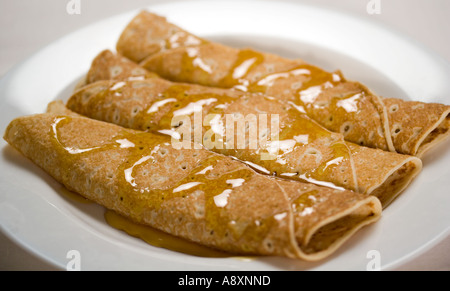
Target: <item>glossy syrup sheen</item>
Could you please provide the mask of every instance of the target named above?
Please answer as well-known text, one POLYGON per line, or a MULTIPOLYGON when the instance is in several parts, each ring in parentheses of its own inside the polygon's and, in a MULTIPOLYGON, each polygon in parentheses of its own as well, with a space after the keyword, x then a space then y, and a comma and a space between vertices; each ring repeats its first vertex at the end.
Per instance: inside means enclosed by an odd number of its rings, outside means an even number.
MULTIPOLYGON (((118 187, 116 200, 120 200, 123 205, 122 209, 128 209, 133 213, 142 213, 143 209, 159 209, 165 201, 176 198, 187 198, 195 192, 202 191, 205 196, 205 218, 207 227, 217 234, 226 236, 230 235, 237 239, 242 236, 246 229, 235 230, 232 222, 223 219, 221 213, 228 204, 228 200, 235 190, 243 186, 246 182, 254 177, 255 172, 238 163, 230 163, 230 160, 222 156, 210 155, 197 162, 192 169, 185 168, 189 173, 168 187, 157 189, 146 179, 135 179, 135 175, 140 167, 145 167, 149 163, 163 163, 163 161, 157 161, 158 150, 165 147, 167 155, 171 155, 166 136, 159 136, 143 132, 125 131, 120 132, 114 138, 99 145, 88 148, 76 148, 65 145, 60 139, 60 129, 74 121, 71 117, 61 116, 55 118, 49 132, 55 145, 55 149, 60 153, 62 168, 68 168, 82 156, 89 155, 104 151, 127 151, 126 158, 117 169, 116 176, 114 183, 118 187), (215 166, 224 167, 225 171, 215 171, 215 166)), ((204 251, 201 247, 184 246, 184 243, 167 236, 158 238, 155 231, 146 234, 132 227, 127 230, 141 237, 149 243, 188 253, 205 256, 218 256, 215 252, 204 251)), ((272 216, 259 219, 265 225, 255 230, 251 230, 252 236, 264 237, 266 232, 275 221, 272 216)), ((122 221, 119 228, 125 228, 122 221)), ((114 224, 114 218, 110 218, 110 222, 114 224)))
POLYGON ((164 44, 164 49, 171 49, 179 47, 198 45, 205 44, 209 42, 207 41, 199 38, 193 35, 187 33, 183 31, 176 31, 176 32, 172 34, 169 38, 167 38, 164 44))
MULTIPOLYGON (((211 148, 217 152, 232 155, 256 164, 264 168, 263 172, 281 174, 292 173, 303 174, 305 177, 295 176, 290 176, 291 179, 299 179, 305 181, 304 177, 308 178, 309 182, 316 180, 329 182, 329 174, 339 163, 348 162, 350 155, 344 141, 293 107, 286 109, 287 119, 279 133, 279 144, 293 142, 291 148, 285 151, 278 151, 273 161, 261 161, 261 154, 267 151, 261 145, 256 149, 241 149, 233 151, 225 151, 220 148, 211 148), (325 138, 335 139, 329 146, 333 153, 329 158, 323 160, 316 170, 299 173, 292 167, 288 167, 292 164, 286 161, 285 156, 297 147, 307 147, 325 138), (287 164, 280 169, 274 169, 281 166, 273 164, 278 161, 287 164), (297 142, 296 136, 306 137, 306 141, 297 142)), ((175 116, 185 115, 192 119, 194 113, 200 111, 204 113, 203 117, 208 114, 223 114, 231 103, 240 101, 235 96, 231 96, 209 92, 206 88, 203 93, 190 93, 191 86, 186 84, 172 85, 158 93, 157 97, 134 117, 131 127, 135 129, 160 132, 165 130, 171 133, 176 132, 179 124, 172 124, 175 116), (165 112, 162 116, 160 112, 165 112), (158 119, 154 118, 158 114, 158 119)), ((112 85, 115 90, 107 89, 100 91, 92 100, 91 105, 86 107, 89 116, 94 116, 95 112, 88 112, 97 109, 96 104, 103 102, 107 95, 117 94, 116 90, 126 90, 132 84, 123 82, 122 86, 112 85)), ((213 124, 200 120, 201 124, 200 132, 204 133, 211 130, 213 124)), ((279 106, 278 101, 265 98, 261 96, 267 102, 274 102, 274 107, 279 106)), ((215 139, 225 140, 224 136, 214 133, 215 139)), ((130 126, 126 120, 124 126, 130 126)), ((195 129, 189 132, 194 135, 195 129)), ((251 98, 258 98, 258 95, 251 98)), ((255 115, 259 114, 255 110, 255 115)), ((226 127, 222 124, 222 128, 226 127)))
MULTIPOLYGON (((266 93, 268 89, 280 79, 290 78, 294 78, 294 84, 298 80, 302 80, 295 89, 290 88, 290 95, 287 99, 304 108, 308 111, 322 105, 316 102, 317 97, 323 92, 328 89, 347 82, 340 72, 328 72, 318 67, 306 63, 293 61, 290 69, 268 73, 264 73, 260 76, 251 80, 248 76, 256 69, 261 70, 261 65, 265 65, 265 54, 260 52, 249 49, 241 49, 236 52, 237 56, 235 61, 224 77, 218 80, 212 75, 216 74, 211 70, 205 70, 196 64, 204 61, 199 57, 198 48, 195 52, 191 47, 192 53, 190 54, 184 53, 181 73, 175 77, 184 81, 192 81, 192 76, 197 72, 201 72, 201 77, 195 77, 197 83, 225 88, 233 88, 244 91, 258 93, 266 93)), ((344 115, 357 112, 360 109, 341 112, 339 106, 334 105, 343 96, 336 96, 334 102, 326 105, 336 114, 340 112, 344 115)), ((368 95, 365 88, 360 87, 358 92, 354 92, 353 95, 360 93, 368 95)))
MULTIPOLYGON (((170 107, 156 125, 152 123, 151 127, 158 130, 165 129, 177 130, 170 124, 177 111, 184 111, 188 115, 192 115, 194 111, 184 109, 192 108, 192 104, 202 104, 202 101, 213 100, 211 108, 208 113, 219 114, 223 113, 223 109, 229 104, 236 101, 236 98, 225 95, 214 94, 205 92, 201 94, 188 94, 189 89, 189 85, 174 85, 160 94, 164 100, 172 100, 174 101, 163 105, 170 107), (221 105, 219 109, 217 105, 221 105)), ((316 140, 334 135, 333 134, 294 108, 288 109, 288 119, 290 120, 285 127, 281 129, 279 136, 280 142, 291 140, 300 135, 308 136, 308 142, 296 142, 292 150, 297 146, 307 146, 316 140)), ((343 140, 336 137, 336 141, 331 144, 330 146, 334 154, 330 159, 326 160, 313 172, 305 173, 308 178, 319 180, 327 180, 330 170, 341 162, 350 158, 350 154, 348 149, 343 140), (334 163, 330 164, 331 161, 335 161, 334 163)), ((148 110, 143 110, 139 117, 135 119, 135 123, 133 127, 139 129, 145 129, 148 122, 151 118, 151 114, 155 114, 156 112, 148 114, 148 110)), ((246 155, 251 161, 260 163, 259 158, 261 154, 261 147, 257 150, 247 150, 246 155)), ((285 153, 279 152, 276 159, 283 159, 285 153)), ((211 129, 205 124, 203 124, 205 131, 211 129)), ((215 151, 222 153, 221 149, 212 149, 215 151)), ((154 104, 151 104, 147 107, 151 108, 154 104)), ((272 167, 267 166, 268 170, 272 167)), ((292 169, 293 173, 296 170, 292 169)))
MULTIPOLYGON (((319 118, 320 123, 334 130, 339 130, 339 125, 354 118, 361 110, 361 97, 371 95, 365 88, 361 87, 350 92, 339 93, 329 101, 322 103, 317 101, 319 96, 325 91, 336 86, 347 82, 340 72, 330 73, 318 67, 305 63, 292 63, 292 68, 282 71, 278 71, 262 75, 256 79, 251 80, 248 77, 252 72, 265 62, 265 54, 249 49, 238 50, 236 60, 223 78, 217 81, 213 71, 202 70, 203 78, 194 78, 197 83, 225 88, 233 88, 248 92, 265 93, 278 79, 294 77, 294 83, 297 76, 301 75, 299 84, 294 88, 290 88, 290 93, 286 100, 291 100, 299 109, 305 113, 314 113, 317 108, 326 108, 331 115, 319 118)), ((192 79, 193 72, 198 71, 199 67, 193 62, 194 58, 198 62, 200 58, 198 51, 193 53, 188 57, 183 58, 181 74, 176 78, 187 81, 192 79)), ((338 145, 340 153, 346 152, 344 156, 349 157, 349 149, 342 150, 342 146, 338 145)), ((369 141, 353 141, 365 145, 369 141)), ((330 163, 330 160, 324 163, 324 165, 330 163)), ((323 169, 330 168, 324 166, 323 169)), ((336 158, 341 155, 337 154, 336 158)))
MULTIPOLYGON (((157 129, 169 129, 173 128, 172 121, 173 117, 182 115, 191 116, 196 112, 203 111, 204 107, 209 106, 212 114, 222 114, 224 106, 236 100, 236 97, 232 97, 225 94, 217 94, 209 92, 193 94, 189 92, 191 86, 187 85, 172 85, 158 95, 160 100, 156 102, 163 102, 159 109, 166 108, 167 112, 160 119, 157 125, 157 129), (165 104, 164 100, 171 100, 165 104), (220 104, 223 107, 216 107, 220 104)), ((146 130, 148 126, 148 121, 153 115, 159 112, 150 110, 156 105, 153 103, 148 105, 146 109, 140 112, 135 118, 133 126, 136 129, 146 130)))
MULTIPOLYGON (((244 91, 257 92, 265 92, 267 88, 272 82, 282 78, 286 78, 298 75, 302 75, 307 77, 305 82, 299 87, 297 93, 314 86, 323 85, 327 83, 336 84, 345 81, 343 77, 339 72, 335 73, 328 72, 320 68, 306 63, 293 61, 291 68, 286 70, 267 73, 263 73, 261 76, 254 80, 249 80, 248 76, 252 71, 265 63, 265 54, 261 52, 246 48, 247 49, 240 49, 236 51, 236 59, 229 69, 225 76, 217 81, 212 82, 211 78, 206 79, 211 81, 205 85, 217 86, 224 88, 231 88, 237 86, 237 88, 245 88, 244 91)), ((200 63, 206 63, 200 56, 200 46, 195 48, 189 48, 190 50, 184 53, 181 67, 182 69, 177 77, 183 80, 189 80, 192 73, 201 70, 211 76, 215 73, 211 70, 205 69, 206 67, 199 66, 200 63)))
MULTIPOLYGON (((195 256, 206 257, 232 257, 240 259, 250 259, 250 257, 237 257, 234 255, 209 248, 201 245, 166 233, 149 226, 133 222, 111 210, 107 209, 104 214, 105 220, 111 227, 121 230, 134 237, 136 237, 155 247, 167 249, 173 251, 195 256)), ((69 190, 63 186, 57 189, 59 194, 65 198, 79 203, 90 204, 93 202, 76 193, 69 190)))
POLYGON ((219 81, 221 87, 225 88, 238 87, 247 91, 246 88, 250 84, 247 77, 250 72, 264 61, 264 56, 260 53, 250 49, 243 49, 239 50, 236 62, 234 64, 227 75, 219 81))
POLYGON ((173 251, 195 256, 206 257, 232 257, 233 255, 202 246, 198 244, 176 237, 151 227, 133 222, 125 218, 110 210, 107 210, 104 215, 107 223, 114 228, 124 231, 131 236, 136 237, 155 247, 167 249, 173 251))

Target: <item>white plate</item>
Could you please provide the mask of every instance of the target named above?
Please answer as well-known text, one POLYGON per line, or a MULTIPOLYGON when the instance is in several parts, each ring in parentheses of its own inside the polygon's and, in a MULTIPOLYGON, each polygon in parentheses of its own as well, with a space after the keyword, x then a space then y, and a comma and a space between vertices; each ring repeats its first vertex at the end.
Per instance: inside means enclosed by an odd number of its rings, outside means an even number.
MULTIPOLYGON (((363 270, 371 265, 370 250, 378 250, 382 269, 389 270, 402 264, 431 247, 450 234, 450 198, 448 194, 450 170, 450 153, 447 142, 432 152, 424 161, 424 170, 402 196, 386 209, 381 221, 359 232, 335 254, 326 260, 314 263, 275 257, 246 260, 227 258, 200 258, 156 248, 112 228, 105 223, 102 208, 94 204, 82 204, 59 194, 59 185, 43 171, 16 152, 2 140, 0 144, 0 216, 1 230, 10 238, 49 264, 65 270, 70 258, 65 257, 70 250, 79 251, 81 270, 363 270)), ((207 1, 174 2, 154 5, 147 8, 153 12, 167 16, 169 20, 200 36, 235 46, 245 45, 291 57, 298 57, 330 70, 340 69, 350 78, 362 81, 381 95, 431 102, 450 103, 450 66, 421 46, 384 28, 361 19, 331 11, 289 2, 247 1, 207 1)), ((96 54, 107 48, 113 49, 120 33, 124 27, 138 11, 132 11, 96 23, 66 36, 39 51, 15 68, 0 81, 0 128, 4 129, 13 118, 24 115, 44 112, 47 104, 54 99, 67 99, 76 83, 87 70, 96 54)))

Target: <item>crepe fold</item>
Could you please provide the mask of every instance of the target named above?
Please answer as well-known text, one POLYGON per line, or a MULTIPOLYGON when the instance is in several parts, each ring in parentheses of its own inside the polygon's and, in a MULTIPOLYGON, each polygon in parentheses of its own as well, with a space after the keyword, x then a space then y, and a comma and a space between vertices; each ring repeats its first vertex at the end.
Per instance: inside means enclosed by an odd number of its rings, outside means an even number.
MULTIPOLYGON (((63 108, 62 113, 54 114, 48 113, 22 117, 13 120, 7 128, 4 137, 7 142, 69 189, 138 223, 145 224, 179 237, 210 247, 237 254, 276 255, 309 260, 319 260, 328 256, 361 227, 375 221, 380 217, 381 207, 377 198, 348 191, 343 191, 302 183, 276 179, 257 173, 247 166, 228 157, 205 150, 184 149, 176 150, 170 144, 170 137, 126 129, 115 125, 78 116, 63 108)), ((60 107, 54 106, 49 109, 57 112, 60 107)))
POLYGON ((248 48, 239 49, 207 41, 192 34, 169 22, 163 17, 144 11, 134 18, 123 31, 117 44, 118 52, 164 78, 174 81, 194 83, 216 87, 233 88, 251 92, 260 92, 277 98, 286 102, 292 102, 303 109, 309 116, 328 129, 343 134, 346 140, 365 146, 421 157, 428 150, 450 135, 450 106, 442 104, 407 101, 395 98, 382 98, 359 82, 347 80, 340 71, 329 72, 298 59, 292 60, 273 54, 261 52, 248 48))
POLYGON ((238 159, 262 173, 297 181, 308 182, 330 187, 350 190, 379 197, 384 208, 398 196, 421 170, 422 164, 419 158, 359 146, 345 141, 342 135, 329 131, 297 109, 295 105, 286 104, 267 96, 239 91, 208 87, 192 84, 171 82, 157 77, 146 78, 144 73, 138 81, 139 76, 133 75, 131 81, 127 76, 126 71, 137 71, 131 64, 137 65, 107 50, 100 53, 93 61, 86 78, 94 82, 81 88, 73 94, 67 103, 67 107, 71 110, 85 116, 138 130, 163 133, 172 136, 173 145, 180 147, 187 141, 189 146, 191 141, 209 150, 238 159), (122 75, 116 78, 95 72, 111 72, 111 67, 121 68, 122 75), (275 118, 277 127, 272 126, 275 118), (114 80, 101 80, 106 77, 114 80))

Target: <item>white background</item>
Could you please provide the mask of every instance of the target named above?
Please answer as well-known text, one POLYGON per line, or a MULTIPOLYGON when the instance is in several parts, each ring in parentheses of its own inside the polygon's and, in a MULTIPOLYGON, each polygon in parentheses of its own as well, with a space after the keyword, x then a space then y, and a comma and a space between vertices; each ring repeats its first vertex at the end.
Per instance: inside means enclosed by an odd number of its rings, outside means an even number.
MULTIPOLYGON (((34 52, 55 40, 71 32, 104 18, 164 1, 136 0, 80 0, 81 15, 69 15, 66 10, 66 6, 69 0, 0 0, 0 77, 7 73, 10 69, 34 52)), ((446 61, 450 63, 450 0, 380 0, 381 6, 381 14, 369 15, 366 10, 366 6, 369 0, 296 0, 296 1, 330 8, 374 21, 390 28, 414 40, 423 44, 443 57, 446 61)), ((49 266, 29 254, 20 247, 15 245, 7 238, 0 233, 0 270, 52 270, 49 266)), ((429 251, 417 257, 403 266, 398 270, 450 270, 450 237, 429 251)))

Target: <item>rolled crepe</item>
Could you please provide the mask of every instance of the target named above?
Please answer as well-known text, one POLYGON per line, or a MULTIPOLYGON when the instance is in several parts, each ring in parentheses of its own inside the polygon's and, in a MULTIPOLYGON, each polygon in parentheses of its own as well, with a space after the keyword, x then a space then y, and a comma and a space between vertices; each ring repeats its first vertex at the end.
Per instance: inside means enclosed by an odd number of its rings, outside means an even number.
POLYGON ((132 20, 122 33, 117 44, 118 52, 130 59, 141 63, 145 68, 155 72, 162 77, 173 81, 195 83, 209 86, 231 88, 252 92, 261 92, 287 102, 293 102, 321 125, 332 131, 342 133, 346 140, 365 146, 421 157, 428 150, 450 135, 450 105, 409 101, 393 98, 382 98, 359 82, 347 80, 341 72, 329 72, 298 59, 293 60, 284 58, 277 55, 256 51, 250 48, 238 49, 203 40, 168 22, 163 17, 144 11, 132 20), (190 38, 198 40, 190 42, 183 41, 190 38))
MULTIPOLYGON (((380 216, 380 202, 374 197, 307 184, 277 179, 259 174, 245 165, 230 158, 205 150, 184 149, 176 150, 170 144, 170 137, 131 130, 111 124, 69 114, 60 114, 38 114, 14 119, 7 128, 4 137, 7 142, 69 189, 132 220, 206 246, 237 254, 272 255, 311 260, 319 260, 328 256, 361 227, 377 220, 380 216)), ((59 106, 52 106, 49 110, 57 110, 59 106)))
MULTIPOLYGON (((66 105, 69 109, 85 116, 139 130, 156 132, 171 135, 178 146, 188 137, 188 145, 194 141, 215 152, 233 157, 248 164, 263 173, 298 181, 309 182, 325 186, 342 188, 379 197, 384 207, 393 201, 421 170, 422 164, 419 158, 363 147, 344 141, 342 135, 326 130, 292 105, 280 103, 276 99, 261 95, 189 84, 174 83, 157 77, 140 80, 129 80, 124 73, 123 80, 97 81, 82 88, 73 94, 66 105), (272 128, 272 124, 268 124, 275 115, 279 121, 278 128, 272 128), (196 119, 196 113, 201 113, 201 117, 196 119)), ((91 80, 101 80, 103 75, 96 76, 92 72, 110 71, 109 63, 120 68, 119 60, 126 62, 124 68, 132 68, 127 60, 109 51, 104 51, 96 57, 88 74, 91 80)))

